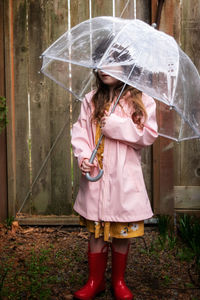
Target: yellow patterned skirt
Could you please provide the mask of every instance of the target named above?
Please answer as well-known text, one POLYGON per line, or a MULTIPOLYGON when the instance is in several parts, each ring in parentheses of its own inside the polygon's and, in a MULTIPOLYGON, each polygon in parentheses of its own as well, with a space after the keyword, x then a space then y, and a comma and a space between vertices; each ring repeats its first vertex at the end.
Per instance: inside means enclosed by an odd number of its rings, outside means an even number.
POLYGON ((144 234, 144 221, 132 222, 126 222, 128 223, 122 222, 102 222, 104 221, 98 222, 88 220, 80 216, 80 225, 82 226, 86 226, 87 230, 95 235, 95 238, 104 237, 104 240, 107 241, 113 238, 120 238, 118 239, 131 238, 141 236, 144 234))

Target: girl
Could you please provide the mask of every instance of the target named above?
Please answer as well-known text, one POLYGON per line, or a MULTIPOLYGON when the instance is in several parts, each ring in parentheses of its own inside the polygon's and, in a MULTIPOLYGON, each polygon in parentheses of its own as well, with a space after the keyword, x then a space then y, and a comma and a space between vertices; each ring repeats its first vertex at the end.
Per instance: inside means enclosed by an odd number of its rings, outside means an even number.
POLYGON ((145 146, 151 145, 157 137, 156 108, 154 100, 133 87, 126 86, 113 114, 109 115, 116 99, 119 94, 124 83, 98 70, 96 77, 97 89, 86 95, 81 108, 81 112, 78 121, 74 124, 72 132, 72 144, 75 157, 77 157, 79 166, 82 172, 79 192, 74 207, 75 211, 79 213, 81 225, 85 225, 91 234, 88 250, 89 276, 86 285, 74 294, 75 298, 88 300, 94 298, 97 294, 105 289, 105 281, 104 274, 106 269, 108 252, 108 240, 112 240, 112 286, 116 299, 133 299, 133 295, 124 282, 124 276, 130 243, 130 238, 144 235, 144 220, 153 216, 143 178, 141 166, 141 149, 145 146), (89 159, 101 132, 105 135, 97 154, 97 159, 93 164, 89 164, 89 159), (105 170, 103 176, 98 182, 89 182, 85 177, 86 172, 90 172, 91 176, 96 176, 99 170, 98 165, 105 170))

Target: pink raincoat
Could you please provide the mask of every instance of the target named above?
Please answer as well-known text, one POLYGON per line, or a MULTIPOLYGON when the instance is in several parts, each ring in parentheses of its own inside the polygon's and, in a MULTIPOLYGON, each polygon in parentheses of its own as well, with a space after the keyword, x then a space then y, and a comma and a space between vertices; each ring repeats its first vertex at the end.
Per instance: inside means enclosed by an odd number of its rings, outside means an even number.
MULTIPOLYGON (((101 179, 96 182, 90 182, 82 174, 78 195, 73 209, 86 219, 95 221, 130 222, 148 219, 153 215, 144 182, 141 166, 141 149, 145 146, 151 145, 157 137, 156 108, 154 100, 143 93, 142 100, 146 109, 148 116, 143 129, 139 129, 136 124, 132 121, 131 117, 133 110, 124 98, 120 99, 120 105, 118 104, 114 112, 108 118, 102 132, 105 136, 103 164, 104 173, 101 179)), ((73 125, 72 136, 72 144, 75 157, 77 157, 79 166, 85 158, 90 158, 92 152, 95 147, 95 136, 96 130, 94 122, 91 125, 91 115, 93 111, 93 105, 91 101, 94 91, 86 95, 81 107, 81 112, 78 121, 73 125)), ((91 176, 96 176, 99 169, 95 167, 91 176)))

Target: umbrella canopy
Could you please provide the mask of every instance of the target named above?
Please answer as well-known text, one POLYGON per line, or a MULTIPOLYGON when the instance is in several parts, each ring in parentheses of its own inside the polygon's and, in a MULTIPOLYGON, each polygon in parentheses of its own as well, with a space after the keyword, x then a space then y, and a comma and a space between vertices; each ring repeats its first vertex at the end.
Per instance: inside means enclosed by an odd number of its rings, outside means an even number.
POLYGON ((178 141, 200 137, 200 78, 197 70, 191 60, 179 47, 174 38, 160 31, 155 30, 153 27, 139 20, 129 20, 111 17, 98 17, 82 22, 65 33, 46 50, 42 55, 43 59, 43 63, 41 71, 47 76, 72 93, 77 99, 81 100, 88 91, 92 89, 94 77, 93 70, 100 70, 136 88, 158 100, 158 118, 159 134, 168 138, 178 141))

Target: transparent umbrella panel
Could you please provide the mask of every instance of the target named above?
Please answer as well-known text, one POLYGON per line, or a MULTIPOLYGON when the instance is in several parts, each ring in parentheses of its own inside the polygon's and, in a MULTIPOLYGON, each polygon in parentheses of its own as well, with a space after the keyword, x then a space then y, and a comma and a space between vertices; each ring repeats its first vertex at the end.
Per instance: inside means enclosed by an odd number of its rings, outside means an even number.
POLYGON ((151 26, 139 20, 131 20, 109 17, 98 17, 81 23, 65 33, 42 54, 43 58, 42 72, 74 95, 77 99, 82 100, 85 94, 94 88, 94 79, 93 70, 100 70, 120 80, 126 84, 130 85, 153 97, 157 100, 159 133, 161 135, 178 141, 200 137, 200 78, 197 70, 190 59, 179 47, 175 40, 170 36, 162 32, 156 30, 151 26))

